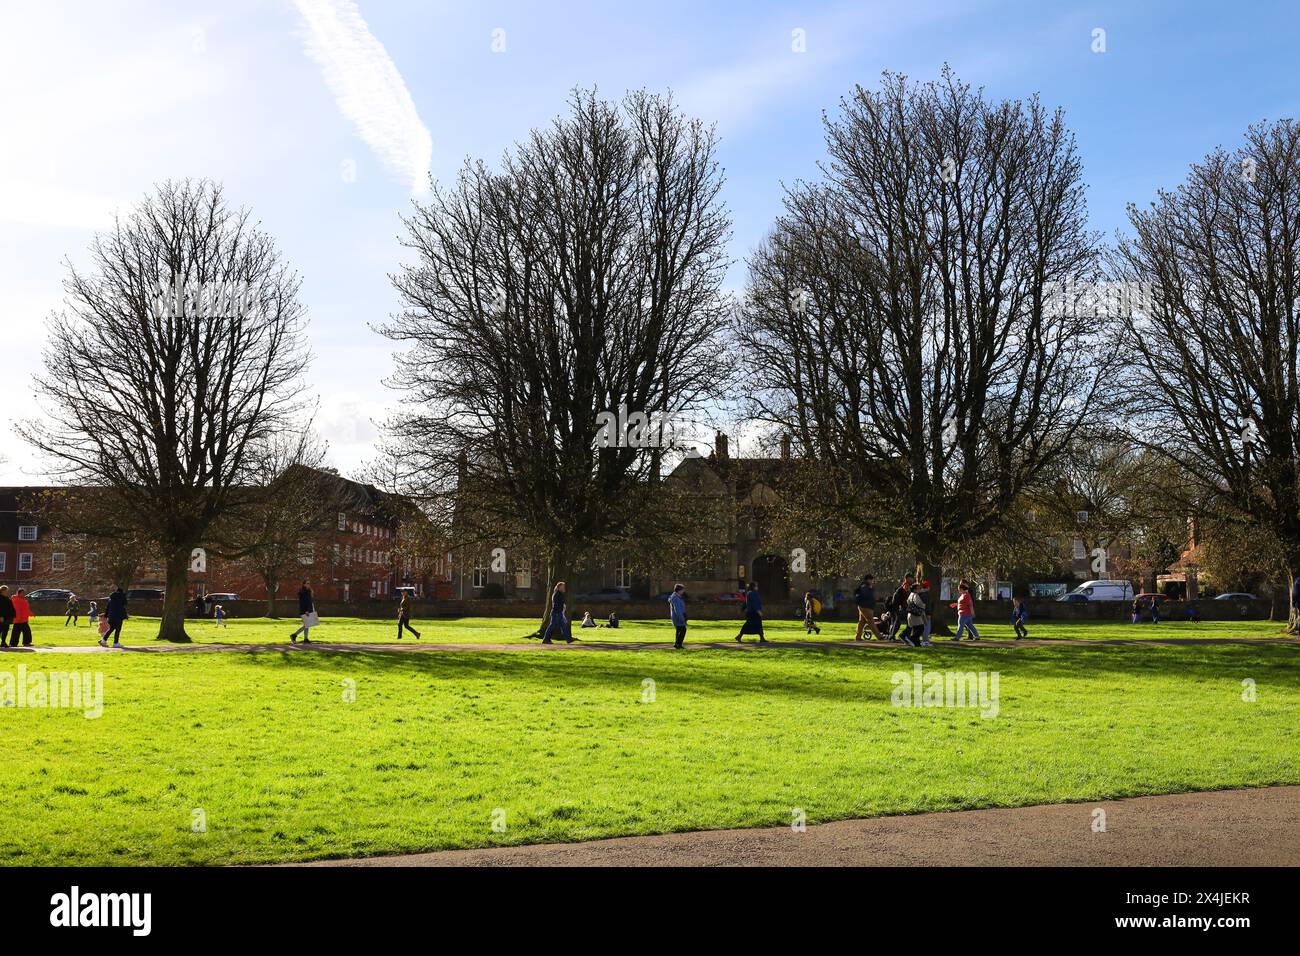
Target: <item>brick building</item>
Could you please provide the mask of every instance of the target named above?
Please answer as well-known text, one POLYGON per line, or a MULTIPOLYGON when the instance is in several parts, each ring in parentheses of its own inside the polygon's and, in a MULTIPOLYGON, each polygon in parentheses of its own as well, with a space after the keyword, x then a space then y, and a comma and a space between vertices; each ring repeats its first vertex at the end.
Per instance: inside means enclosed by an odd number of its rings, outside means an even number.
MULTIPOLYGON (((340 510, 328 531, 299 542, 299 566, 281 582, 279 598, 293 598, 302 579, 309 580, 318 599, 349 601, 392 598, 397 587, 412 587, 418 596, 450 597, 449 565, 444 555, 424 560, 406 540, 395 503, 375 487, 326 473, 340 510)), ((83 536, 66 534, 41 517, 41 497, 60 489, 49 487, 0 487, 0 583, 14 589, 62 588, 93 599, 109 593, 113 585, 83 536)), ((187 597, 199 594, 233 592, 250 601, 268 598, 262 578, 247 561, 224 558, 206 547, 192 564, 187 580, 187 597)), ((132 587, 163 588, 166 581, 160 560, 147 560, 131 583, 132 587)))

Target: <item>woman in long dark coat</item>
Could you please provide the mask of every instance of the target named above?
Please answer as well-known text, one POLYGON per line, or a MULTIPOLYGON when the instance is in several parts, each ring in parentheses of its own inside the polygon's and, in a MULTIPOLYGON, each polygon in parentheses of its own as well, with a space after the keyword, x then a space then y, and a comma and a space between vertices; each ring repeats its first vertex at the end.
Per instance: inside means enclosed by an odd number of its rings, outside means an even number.
POLYGON ((757 634, 760 643, 766 643, 763 626, 761 600, 756 583, 751 582, 747 591, 745 601, 745 619, 735 641, 743 643, 743 636, 747 634, 757 634))

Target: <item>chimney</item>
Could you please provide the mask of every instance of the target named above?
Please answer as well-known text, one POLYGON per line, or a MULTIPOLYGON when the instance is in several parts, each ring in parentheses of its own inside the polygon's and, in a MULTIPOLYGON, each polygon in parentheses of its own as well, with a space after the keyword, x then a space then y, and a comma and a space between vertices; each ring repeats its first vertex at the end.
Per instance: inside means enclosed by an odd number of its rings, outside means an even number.
POLYGON ((789 461, 791 457, 792 447, 792 441, 791 436, 787 433, 783 433, 781 440, 781 457, 782 461, 789 461))
POLYGON ((718 432, 715 437, 715 456, 717 460, 722 461, 728 460, 729 454, 727 437, 724 433, 718 432))

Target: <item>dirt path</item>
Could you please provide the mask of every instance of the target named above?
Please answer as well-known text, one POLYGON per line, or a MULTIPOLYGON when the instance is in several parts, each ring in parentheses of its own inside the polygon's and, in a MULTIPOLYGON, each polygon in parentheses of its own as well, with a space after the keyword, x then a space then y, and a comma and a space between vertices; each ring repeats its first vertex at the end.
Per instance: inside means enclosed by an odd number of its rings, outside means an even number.
MULTIPOLYGON (((508 643, 428 643, 424 644, 334 643, 312 641, 309 645, 281 643, 210 643, 178 644, 156 643, 130 644, 117 649, 90 644, 83 646, 40 646, 0 649, 0 654, 61 653, 77 654, 134 653, 293 652, 343 652, 418 653, 441 652, 536 652, 553 653, 595 651, 673 652, 672 642, 576 642, 572 644, 508 643)), ((1028 648, 1062 646, 1097 646, 1158 645, 1165 646, 1239 644, 1247 645, 1266 644, 1300 645, 1300 637, 1274 638, 1152 638, 1084 640, 1080 639, 1029 639, 1020 641, 984 639, 979 642, 938 640, 934 646, 961 648, 1028 648)), ((741 652, 761 652, 781 648, 849 648, 866 652, 887 649, 901 649, 906 646, 895 642, 840 640, 773 640, 761 645, 751 639, 742 644, 731 641, 688 643, 684 650, 714 649, 741 652)))
POLYGON ((845 866, 1046 865, 1089 866, 1300 866, 1300 786, 1129 798, 1120 800, 874 818, 812 825, 798 834, 789 827, 694 832, 565 844, 552 844, 315 862, 308 866, 845 866), (1097 808, 1105 811, 1105 832, 1093 832, 1097 808))

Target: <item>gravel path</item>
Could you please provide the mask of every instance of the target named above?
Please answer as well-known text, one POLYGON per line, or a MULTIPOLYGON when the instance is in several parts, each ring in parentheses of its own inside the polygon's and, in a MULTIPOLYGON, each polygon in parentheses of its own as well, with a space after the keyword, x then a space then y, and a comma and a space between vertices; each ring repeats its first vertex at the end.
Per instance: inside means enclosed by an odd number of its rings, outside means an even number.
MULTIPOLYGON (((93 643, 83 646, 40 646, 0 649, 0 654, 57 653, 202 653, 225 652, 378 652, 409 653, 450 652, 534 652, 553 653, 599 651, 673 652, 672 642, 609 642, 579 641, 572 644, 543 645, 539 642, 509 644, 503 643, 334 643, 313 641, 309 645, 282 643, 208 643, 174 644, 152 642, 126 645, 121 648, 102 648, 93 643)), ((1273 637, 1269 638, 1147 638, 1084 640, 1080 639, 1000 640, 984 639, 977 642, 937 640, 935 646, 962 648, 1027 648, 1065 646, 1084 647, 1142 645, 1179 646, 1226 644, 1267 644, 1300 645, 1300 637, 1273 637)), ((688 643, 684 650, 714 649, 741 652, 762 652, 776 648, 850 648, 865 652, 906 647, 900 643, 844 640, 773 640, 764 646, 749 638, 742 644, 731 641, 688 643)))
POLYGON ((570 844, 551 844, 314 862, 308 866, 933 866, 962 865, 991 866, 1300 866, 1300 786, 1216 791, 1093 802, 884 817, 811 825, 798 834, 789 827, 710 831, 612 839, 570 844), (1097 808, 1105 811, 1105 832, 1093 832, 1097 808))

